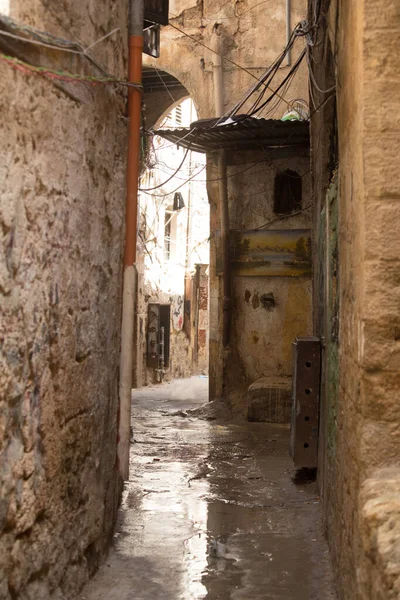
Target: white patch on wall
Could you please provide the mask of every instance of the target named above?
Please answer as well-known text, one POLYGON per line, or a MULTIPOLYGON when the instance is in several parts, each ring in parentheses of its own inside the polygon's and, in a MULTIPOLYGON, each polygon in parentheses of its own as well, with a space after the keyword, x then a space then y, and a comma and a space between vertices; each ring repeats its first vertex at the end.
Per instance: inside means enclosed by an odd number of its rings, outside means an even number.
POLYGON ((10 13, 10 0, 0 0, 0 14, 8 16, 10 13))
POLYGON ((172 318, 173 329, 176 331, 181 331, 183 327, 184 315, 184 297, 180 295, 170 298, 171 302, 172 318))
POLYGON ((181 14, 184 10, 187 10, 191 8, 196 8, 197 4, 196 0, 170 0, 169 7, 169 12, 170 16, 177 15, 181 14))

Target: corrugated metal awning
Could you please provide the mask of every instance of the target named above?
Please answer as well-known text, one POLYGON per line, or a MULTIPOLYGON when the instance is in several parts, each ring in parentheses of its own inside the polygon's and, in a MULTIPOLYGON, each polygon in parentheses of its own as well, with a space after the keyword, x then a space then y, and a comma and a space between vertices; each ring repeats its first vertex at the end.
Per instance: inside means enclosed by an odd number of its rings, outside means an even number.
POLYGON ((155 131, 156 134, 180 146, 199 152, 205 153, 223 149, 228 150, 252 150, 269 149, 274 150, 283 149, 299 150, 302 154, 309 149, 309 121, 287 121, 259 118, 243 118, 245 115, 240 115, 233 120, 229 119, 222 123, 218 124, 218 119, 210 119, 198 121, 192 124, 190 128, 164 129, 155 131))

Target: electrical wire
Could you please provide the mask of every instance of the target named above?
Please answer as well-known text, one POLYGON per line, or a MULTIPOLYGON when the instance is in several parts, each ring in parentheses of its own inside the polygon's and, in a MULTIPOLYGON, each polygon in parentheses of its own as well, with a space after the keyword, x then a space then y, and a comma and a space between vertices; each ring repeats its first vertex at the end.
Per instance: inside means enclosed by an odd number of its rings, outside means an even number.
POLYGON ((174 178, 177 173, 178 173, 186 159, 190 150, 190 145, 189 145, 180 164, 173 174, 166 180, 162 183, 154 187, 145 189, 139 188, 139 191, 143 192, 147 192, 152 191, 158 189, 162 187, 172 179, 174 178))
MULTIPOLYGON (((258 117, 268 118, 267 117, 271 118, 278 108, 280 106, 281 102, 280 98, 277 98, 275 102, 271 101, 267 106, 259 110, 258 117)), ((292 77, 288 80, 283 89, 282 92, 286 97, 295 77, 295 72, 292 77)), ((290 104, 295 107, 296 100, 290 100, 290 104)))
POLYGON ((262 0, 262 1, 255 5, 249 8, 242 12, 237 14, 237 17, 240 17, 249 12, 250 12, 261 5, 271 2, 271 0, 262 0))
POLYGON ((336 87, 336 85, 333 86, 325 90, 320 88, 317 83, 315 78, 311 64, 310 55, 310 51, 308 47, 307 54, 307 62, 309 69, 310 80, 317 90, 322 94, 324 94, 332 92, 336 87))
MULTIPOLYGON (((294 66, 285 78, 280 86, 275 90, 269 87, 269 84, 265 84, 263 80, 267 78, 270 73, 274 76, 287 53, 292 47, 297 38, 305 34, 303 31, 303 24, 301 23, 296 26, 291 35, 288 44, 274 62, 267 70, 264 74, 261 79, 258 78, 243 67, 232 61, 195 38, 174 25, 170 22, 170 26, 194 41, 212 52, 221 56, 222 58, 240 68, 252 76, 256 81, 245 97, 244 101, 240 101, 235 107, 228 112, 225 116, 233 116, 237 111, 260 86, 264 85, 264 95, 266 88, 270 89, 274 92, 265 103, 261 106, 259 110, 263 109, 266 105, 273 97, 278 96, 279 100, 285 102, 290 109, 291 104, 283 97, 277 92, 290 77, 294 74, 298 67, 294 66)), ((180 141, 181 142, 193 132, 196 128, 190 128, 187 133, 180 141)), ((214 126, 215 127, 224 119, 220 117, 214 126)), ((256 114, 256 110, 251 114, 256 114)), ((273 79, 271 77, 268 83, 273 79)), ((169 147, 176 144, 171 144, 169 147)))
POLYGON ((7 63, 14 68, 24 73, 41 75, 49 78, 74 83, 88 83, 93 85, 102 84, 119 85, 134 88, 143 93, 143 87, 140 83, 129 82, 125 80, 120 80, 114 77, 98 77, 85 75, 75 74, 60 70, 58 71, 45 67, 41 67, 33 65, 19 59, 0 53, 0 60, 7 63))
POLYGON ((100 38, 85 48, 84 53, 85 54, 91 49, 109 37, 120 30, 119 26, 118 28, 113 29, 112 31, 100 38))
MULTIPOLYGON (((175 173, 173 174, 173 178, 177 179, 178 181, 182 181, 186 183, 190 174, 189 172, 185 177, 180 177, 175 173)), ((158 165, 156 165, 150 169, 152 170, 163 173, 167 175, 171 174, 166 171, 162 170, 158 165)), ((201 173, 204 169, 202 166, 197 172, 193 174, 194 178, 201 173)), ((204 183, 208 180, 198 180, 195 182, 200 183, 204 183)), ((139 191, 143 191, 145 190, 141 190, 139 191)))
POLYGON ((55 49, 61 51, 70 53, 75 54, 83 55, 85 51, 71 48, 72 47, 66 47, 59 45, 51 44, 37 40, 32 39, 21 36, 2 30, 0 30, 0 35, 8 37, 32 44, 37 45, 51 49, 55 49))
MULTIPOLYGON (((297 60, 289 72, 284 78, 278 87, 276 91, 284 87, 284 94, 288 88, 292 79, 297 71, 304 56, 304 50, 299 56, 297 60), (285 84, 289 84, 288 86, 285 84)), ((265 89, 253 105, 248 113, 247 112, 248 116, 251 116, 262 110, 277 94, 274 93, 270 95, 268 99, 261 104, 260 103, 263 98, 265 94, 265 89)))
MULTIPOLYGON (((151 196, 156 197, 166 197, 172 195, 193 179, 201 172, 206 168, 206 164, 198 173, 194 175, 189 178, 175 189, 165 194, 148 194, 148 190, 144 190, 139 188, 141 192, 143 192, 151 196)), ((156 186, 159 187, 161 186, 156 186)))
MULTIPOLYGON (((247 101, 261 86, 262 83, 265 87, 250 110, 255 110, 264 96, 267 88, 271 89, 270 84, 273 78, 281 66, 284 59, 288 52, 293 48, 294 44, 298 38, 306 36, 309 32, 308 26, 306 21, 302 21, 296 25, 291 34, 287 44, 280 54, 261 77, 259 81, 253 84, 238 103, 223 116, 234 116, 238 111, 247 101)), ((286 104, 290 107, 292 105, 285 100, 286 104)), ((278 97, 282 98, 283 97, 278 94, 278 97)))
MULTIPOLYGON (((120 28, 115 28, 115 29, 94 42, 85 49, 77 49, 70 46, 77 46, 77 44, 68 40, 62 40, 59 38, 62 44, 51 44, 47 42, 18 35, 4 30, 0 30, 0 36, 9 37, 27 43, 40 46, 45 48, 58 50, 64 52, 86 56, 87 52, 98 44, 106 39, 113 34, 120 30, 120 28)), ((51 34, 46 34, 43 32, 39 32, 43 35, 46 35, 52 38, 51 34)))
MULTIPOLYGON (((226 179, 230 179, 231 178, 246 172, 250 170, 255 166, 265 161, 265 156, 264 157, 242 170, 231 174, 226 176, 226 179)), ((155 197, 165 197, 171 195, 177 191, 181 188, 196 176, 191 176, 193 177, 188 178, 184 183, 174 190, 165 194, 148 194, 155 197)), ((283 146, 294 134, 292 133, 283 143, 271 150, 270 155, 279 148, 283 146)), ((225 178, 213 178, 207 179, 204 181, 208 183, 211 182, 220 181, 225 178)), ((201 173, 205 169, 207 165, 205 165, 197 174, 201 173)), ((146 190, 139 190, 142 191, 146 193, 146 190)))
POLYGON ((282 88, 288 80, 288 79, 292 77, 299 67, 306 53, 305 48, 301 53, 293 66, 291 70, 285 77, 279 85, 277 89, 268 97, 266 101, 263 102, 260 106, 238 119, 238 122, 243 121, 248 118, 251 117, 265 107, 277 94, 276 92, 282 88))
MULTIPOLYGON (((261 84, 265 82, 269 78, 267 85, 271 82, 273 76, 274 76, 286 55, 289 49, 291 49, 294 43, 294 35, 293 32, 287 45, 281 53, 277 58, 261 77, 259 81, 254 84, 245 94, 241 101, 235 105, 235 107, 229 112, 229 116, 232 116, 237 113, 240 108, 244 105, 251 96, 253 94, 260 88, 261 84)), ((266 87, 264 87, 263 93, 265 93, 266 87)))
POLYGON ((167 92, 172 100, 173 103, 177 102, 176 101, 174 97, 172 95, 164 80, 161 75, 159 71, 156 67, 154 67, 158 76, 159 77, 167 92))
MULTIPOLYGON (((110 32, 95 41, 86 47, 77 37, 72 34, 76 41, 72 41, 67 39, 58 37, 54 35, 20 23, 16 23, 13 19, 0 14, 0 25, 4 25, 9 29, 14 31, 14 33, 0 29, 0 35, 17 39, 23 42, 39 45, 45 47, 75 54, 80 54, 99 69, 106 77, 109 76, 106 69, 96 60, 89 54, 90 50, 101 42, 120 30, 120 28, 115 28, 110 32), (20 32, 26 33, 28 37, 19 36, 20 32)), ((63 25, 57 13, 53 13, 50 6, 46 5, 46 9, 49 10, 62 27, 63 25)))
POLYGON ((272 224, 273 223, 278 222, 284 219, 290 218, 298 215, 312 207, 312 204, 310 204, 293 213, 289 214, 278 214, 277 217, 268 221, 262 225, 253 229, 253 231, 256 231, 268 226, 272 224))
MULTIPOLYGON (((237 176, 250 170, 257 165, 267 161, 268 157, 273 154, 276 150, 285 146, 289 141, 293 137, 294 133, 292 133, 280 144, 272 149, 269 153, 264 153, 264 156, 259 160, 242 170, 228 175, 223 179, 230 179, 237 176)), ((154 197, 166 197, 174 193, 183 187, 187 183, 195 177, 195 175, 188 179, 174 190, 165 194, 147 194, 154 197)), ((319 105, 318 105, 310 115, 310 119, 323 105, 327 103, 334 94, 332 93, 319 105)), ((206 179, 205 182, 208 183, 217 181, 221 181, 222 178, 218 177, 219 178, 214 178, 206 179)), ((205 165, 197 174, 197 175, 204 170, 207 165, 205 165)), ((259 171, 255 171, 253 174, 263 171, 265 169, 260 169, 259 171)), ((203 180, 198 180, 199 183, 203 180)))
MULTIPOLYGON (((181 29, 175 26, 174 24, 170 23, 169 25, 176 30, 196 43, 202 46, 208 50, 222 57, 222 59, 232 64, 238 68, 242 70, 258 81, 260 81, 259 78, 252 73, 246 68, 213 49, 189 34, 188 34, 181 29)), ((281 99, 288 104, 286 100, 283 98, 281 99)))

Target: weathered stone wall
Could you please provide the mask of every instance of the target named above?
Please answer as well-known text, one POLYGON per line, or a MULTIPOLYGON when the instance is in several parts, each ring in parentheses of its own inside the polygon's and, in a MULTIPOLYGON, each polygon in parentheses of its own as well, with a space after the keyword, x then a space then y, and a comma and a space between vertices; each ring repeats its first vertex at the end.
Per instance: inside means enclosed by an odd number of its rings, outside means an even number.
POLYGON ((209 276, 208 278, 209 265, 203 265, 197 265, 196 267, 198 275, 197 316, 196 322, 197 334, 197 371, 203 374, 208 374, 209 354, 209 276))
MULTIPOLYGON (((0 265, 0 390, 0 597, 4 599, 73 598, 96 565, 111 535, 119 497, 119 485, 116 464, 120 307, 126 149, 125 98, 124 94, 103 86, 86 88, 87 104, 77 103, 47 79, 19 72, 0 62, 0 220, 1 224, 0 265)), ((125 48, 127 3, 70 1, 67 8, 42 1, 18 2, 11 0, 11 16, 38 28, 69 39, 80 39, 86 46, 117 26, 121 31, 92 53, 119 77, 124 77, 126 62, 125 48)))
MULTIPOLYGON (((211 205, 211 252, 210 275, 211 299, 210 360, 210 378, 213 382, 212 397, 223 396, 236 412, 246 411, 246 393, 251 384, 264 377, 290 377, 292 372, 292 342, 297 335, 310 335, 312 331, 312 298, 310 277, 232 277, 232 290, 233 310, 230 345, 227 352, 222 351, 222 285, 216 267, 218 247, 219 213, 216 202, 218 192, 216 183, 209 183, 209 194, 211 205), (264 295, 274 298, 275 306, 263 302, 264 295), (220 310, 213 310, 213 296, 220 310)), ((311 229, 311 217, 308 158, 290 158, 265 162, 259 154, 254 152, 241 152, 237 159, 240 164, 228 167, 228 185, 230 220, 230 228, 249 230, 265 225, 265 229, 311 229), (289 168, 302 176, 302 213, 291 216, 279 217, 273 212, 274 182, 276 173, 289 168)))
MULTIPOLYGON (((395 115, 400 88, 400 71, 396 55, 400 28, 400 11, 397 3, 384 0, 372 3, 333 2, 322 10, 328 17, 326 36, 329 32, 331 46, 335 55, 339 168, 336 194, 331 185, 327 201, 333 208, 338 195, 338 331, 338 340, 327 339, 328 364, 337 366, 325 372, 325 401, 322 407, 325 425, 322 431, 324 499, 328 535, 338 578, 339 594, 342 599, 372 600, 398 598, 400 593, 399 538, 397 528, 399 509, 398 489, 400 440, 398 390, 400 384, 398 334, 399 279, 398 204, 400 193, 397 152, 400 123, 395 115), (337 399, 331 397, 338 379, 337 399), (334 354, 336 345, 338 349, 337 363, 334 354)), ((327 171, 326 154, 320 149, 317 128, 314 132, 313 173, 327 171)), ((326 302, 322 319, 329 318, 330 304, 326 302)), ((330 277, 335 257, 328 255, 330 277)), ((328 220, 328 235, 334 235, 328 220)))

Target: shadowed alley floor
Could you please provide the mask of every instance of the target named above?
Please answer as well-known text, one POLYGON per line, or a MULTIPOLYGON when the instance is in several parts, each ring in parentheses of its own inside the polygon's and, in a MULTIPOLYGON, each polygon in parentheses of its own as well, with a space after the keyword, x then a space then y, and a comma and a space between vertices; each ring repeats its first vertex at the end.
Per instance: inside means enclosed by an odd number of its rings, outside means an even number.
POLYGON ((194 377, 134 391, 133 430, 130 479, 125 490, 113 547, 105 564, 80 594, 81 600, 189 600, 194 599, 273 600, 325 600, 335 598, 327 547, 322 533, 320 507, 316 484, 295 476, 288 452, 289 429, 285 426, 254 423, 227 423, 203 420, 186 411, 206 403, 208 379, 194 377))

